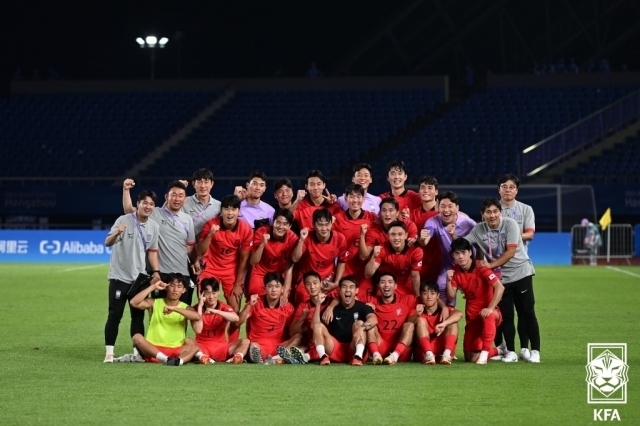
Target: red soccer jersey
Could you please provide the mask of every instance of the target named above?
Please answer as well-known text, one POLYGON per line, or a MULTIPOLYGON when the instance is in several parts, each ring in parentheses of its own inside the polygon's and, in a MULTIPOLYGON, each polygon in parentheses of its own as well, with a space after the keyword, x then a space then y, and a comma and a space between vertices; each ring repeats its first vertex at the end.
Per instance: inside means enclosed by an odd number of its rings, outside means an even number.
POLYGON ((329 238, 327 242, 321 242, 317 237, 315 231, 311 231, 309 235, 304 242, 302 249, 303 254, 297 265, 297 273, 295 282, 300 282, 304 273, 310 270, 314 270, 319 273, 322 280, 329 278, 331 282, 335 277, 336 257, 339 263, 345 263, 349 256, 346 239, 340 232, 332 230, 329 238))
MULTIPOLYGON (((203 316, 202 314, 203 328, 201 333, 196 334, 196 343, 222 343, 227 341, 225 333, 228 321, 219 315, 217 314, 205 314, 206 310, 203 306, 203 316)), ((232 308, 228 305, 218 301, 215 309, 226 312, 234 312, 232 308)), ((193 308, 197 310, 197 305, 193 308)))
POLYGON ((474 265, 470 270, 465 272, 457 264, 454 268, 454 272, 451 284, 452 288, 458 288, 464 293, 466 301, 465 314, 467 322, 478 318, 482 309, 487 308, 494 296, 494 290, 493 286, 499 279, 491 269, 474 265))
POLYGON ((392 197, 397 201, 399 205, 399 211, 401 212, 407 207, 411 210, 422 206, 422 200, 419 194, 411 190, 405 189, 405 191, 399 195, 394 195, 390 192, 386 192, 378 196, 382 199, 392 197))
POLYGON ((404 249, 398 254, 391 248, 390 243, 385 243, 382 247, 379 255, 375 262, 379 264, 378 272, 390 272, 396 277, 397 287, 396 294, 407 295, 413 295, 414 291, 411 277, 411 273, 415 271, 419 272, 421 270, 423 257, 422 248, 417 244, 410 248, 406 243, 404 249))
MULTIPOLYGON (((202 241, 207 236, 213 225, 219 225, 220 229, 212 236, 208 250, 204 256, 205 267, 200 276, 200 280, 205 278, 235 276, 237 269, 238 254, 240 250, 250 250, 253 242, 253 231, 249 225, 243 220, 238 220, 236 226, 231 229, 226 229, 222 223, 219 216, 208 221, 204 226, 201 232, 199 241, 202 241)), ((234 283, 225 283, 225 285, 231 285, 234 283)))
MULTIPOLYGON (((382 245, 389 240, 387 232, 384 227, 380 221, 376 221, 374 225, 368 229, 365 239, 365 244, 369 247, 374 247, 377 245, 382 245)), ((417 239, 418 235, 418 230, 415 224, 410 220, 398 219, 406 225, 408 238, 412 238, 417 239)))
POLYGON ((333 229, 337 230, 345 236, 347 243, 348 257, 346 261, 344 276, 353 275, 360 279, 364 278, 364 269, 366 262, 359 258, 358 247, 360 243, 361 225, 366 224, 371 229, 377 217, 374 213, 362 210, 360 216, 355 218, 351 217, 348 210, 336 214, 333 229))
MULTIPOLYGON (((294 248, 298 241, 298 238, 293 231, 288 230, 286 234, 282 240, 277 241, 272 238, 268 241, 263 250, 262 255, 258 264, 252 267, 248 294, 264 294, 264 286, 263 279, 267 272, 277 272, 281 274, 285 274, 286 266, 291 260, 291 255, 294 248), (256 289, 261 289, 261 291, 256 291, 256 289)), ((271 233, 271 227, 265 226, 256 230, 254 235, 252 251, 254 252, 261 246, 263 235, 271 233)))
POLYGON ((409 317, 415 314, 416 297, 412 295, 404 295, 395 293, 392 303, 385 303, 381 297, 367 297, 366 303, 370 303, 376 305, 375 314, 378 320, 378 329, 381 339, 388 343, 395 342, 402 331, 402 327, 409 317))
POLYGON ((269 307, 266 297, 266 295, 258 300, 256 304, 251 307, 251 314, 247 321, 248 337, 250 341, 258 341, 283 342, 294 313, 293 305, 289 303, 281 307, 279 302, 274 308, 269 307))
MULTIPOLYGON (((423 264, 421 272, 421 280, 437 280, 441 266, 442 256, 442 252, 436 238, 431 238, 428 244, 423 249, 423 264)), ((422 206, 412 210, 410 214, 410 218, 416 225, 419 231, 423 229, 425 224, 428 219, 438 214, 438 212, 435 208, 425 211, 422 206)))
POLYGON ((294 220, 300 229, 307 228, 311 230, 314 226, 312 216, 315 211, 321 208, 327 208, 334 217, 343 210, 338 203, 330 203, 325 200, 319 205, 315 205, 307 195, 297 206, 294 213, 294 220))
MULTIPOLYGON (((426 319, 428 326, 428 332, 431 340, 432 339, 438 336, 435 331, 435 326, 441 322, 440 315, 442 310, 438 307, 434 313, 430 314, 425 311, 419 317, 426 319)), ((456 309, 452 307, 447 307, 450 313, 456 309)))

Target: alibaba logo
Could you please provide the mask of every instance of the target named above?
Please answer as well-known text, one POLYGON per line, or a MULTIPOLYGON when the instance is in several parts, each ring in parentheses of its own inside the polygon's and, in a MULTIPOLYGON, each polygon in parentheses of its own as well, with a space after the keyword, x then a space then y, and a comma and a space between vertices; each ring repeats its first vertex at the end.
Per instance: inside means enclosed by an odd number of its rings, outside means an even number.
POLYGON ((41 254, 58 254, 60 253, 61 245, 60 241, 56 240, 41 240, 39 247, 39 250, 41 254))

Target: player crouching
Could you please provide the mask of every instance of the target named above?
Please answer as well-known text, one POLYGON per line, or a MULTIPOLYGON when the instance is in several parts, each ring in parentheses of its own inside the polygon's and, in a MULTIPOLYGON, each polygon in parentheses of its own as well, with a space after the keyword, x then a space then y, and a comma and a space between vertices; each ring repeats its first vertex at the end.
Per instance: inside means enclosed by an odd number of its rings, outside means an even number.
POLYGON ((282 276, 275 272, 269 272, 264 275, 265 294, 262 298, 255 294, 250 296, 249 301, 239 315, 239 321, 235 324, 239 327, 242 323, 247 322, 248 338, 250 340, 249 353, 250 360, 254 363, 263 363, 265 359, 272 359, 277 363, 281 363, 281 358, 277 353, 277 348, 281 346, 288 349, 300 343, 301 335, 297 334, 286 340, 286 334, 293 318, 294 310, 293 306, 289 303, 282 304, 284 289, 284 281, 282 276))
POLYGON ((199 320, 191 322, 196 337, 195 341, 199 348, 195 356, 202 364, 206 364, 223 361, 235 364, 241 364, 247 352, 249 345, 249 339, 241 339, 232 343, 228 342, 225 333, 228 323, 239 321, 239 316, 234 311, 232 307, 218 300, 220 289, 220 282, 214 278, 206 278, 201 281, 200 285, 202 292, 199 302, 196 308, 197 312, 200 316, 199 320))
POLYGON ((502 320, 501 313, 497 305, 500 300, 505 289, 493 270, 484 267, 477 266, 473 257, 472 246, 470 242, 462 237, 453 241, 451 245, 451 251, 456 264, 453 270, 453 276, 447 280, 446 288, 448 298, 455 299, 457 287, 465 294, 466 302, 465 312, 466 322, 463 348, 464 350, 465 361, 480 364, 486 364, 488 359, 497 355, 502 355, 502 350, 493 346, 496 330, 502 320))
POLYGON ((148 309, 150 313, 150 322, 146 339, 142 334, 135 334, 132 339, 134 345, 148 362, 159 361, 171 366, 178 366, 190 361, 199 349, 192 339, 186 339, 186 330, 187 320, 198 321, 201 317, 193 308, 180 301, 180 297, 185 293, 184 280, 182 274, 171 274, 168 284, 158 281, 135 296, 129 303, 135 308, 142 310, 148 309), (167 296, 162 299, 147 298, 154 290, 167 290, 167 296))
MULTIPOLYGON (((315 345, 315 354, 310 354, 311 359, 320 358, 320 365, 329 365, 331 361, 345 363, 350 361, 353 366, 362 366, 365 359, 366 332, 377 325, 377 319, 372 308, 363 302, 356 300, 358 282, 354 277, 348 276, 341 279, 339 283, 339 304, 334 308, 332 316, 325 327, 321 320, 321 309, 315 309, 312 320, 313 338, 315 345)), ((324 301, 325 296, 322 292, 318 297, 320 305, 324 301)))
POLYGON ((421 284, 419 302, 416 306, 416 315, 410 319, 416 323, 415 333, 418 345, 414 353, 414 359, 428 365, 434 365, 438 360, 440 364, 450 365, 452 357, 455 352, 458 333, 458 323, 462 318, 462 313, 453 307, 443 306, 440 297, 440 291, 438 283, 434 281, 426 281, 421 284), (447 309, 448 313, 445 319, 442 318, 442 309, 447 309))

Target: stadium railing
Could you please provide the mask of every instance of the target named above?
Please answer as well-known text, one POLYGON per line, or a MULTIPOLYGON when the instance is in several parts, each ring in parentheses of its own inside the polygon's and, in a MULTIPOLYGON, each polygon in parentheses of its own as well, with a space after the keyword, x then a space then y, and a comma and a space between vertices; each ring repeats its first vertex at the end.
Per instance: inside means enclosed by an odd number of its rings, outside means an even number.
POLYGON ((578 151, 628 126, 640 117, 640 89, 603 108, 535 144, 528 147, 520 153, 519 164, 520 168, 519 175, 530 177, 536 175, 550 166, 578 151))
POLYGON ((575 225, 571 228, 572 256, 575 259, 580 259, 584 262, 593 256, 597 259, 606 259, 608 264, 611 259, 626 259, 630 265, 630 260, 634 255, 634 232, 631 224, 611 224, 607 228, 601 235, 602 244, 595 254, 585 247, 584 240, 587 234, 588 226, 575 225))

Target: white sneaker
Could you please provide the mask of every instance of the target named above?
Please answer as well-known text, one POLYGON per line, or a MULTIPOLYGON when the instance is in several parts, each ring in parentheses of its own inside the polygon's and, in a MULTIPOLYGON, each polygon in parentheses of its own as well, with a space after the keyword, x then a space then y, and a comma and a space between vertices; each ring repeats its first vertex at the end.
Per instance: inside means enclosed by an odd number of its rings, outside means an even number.
POLYGON ((530 357, 527 361, 531 363, 540 363, 540 355, 539 351, 535 350, 532 350, 530 356, 530 357))
POLYGON ((502 359, 502 362, 516 362, 518 361, 518 357, 514 351, 510 351, 506 353, 502 359))
POLYGON ((529 361, 530 357, 531 357, 531 353, 528 348, 522 348, 520 352, 519 357, 520 359, 525 361, 529 361))
POLYGON ((126 354, 120 357, 114 358, 113 362, 132 362, 132 359, 130 359, 134 356, 131 354, 126 354))
POLYGON ((109 354, 105 356, 103 363, 112 363, 114 362, 114 358, 113 354, 109 354))
POLYGON ((500 354, 493 357, 489 358, 491 359, 489 360, 498 361, 502 360, 503 356, 504 355, 499 355, 501 354, 505 354, 508 352, 506 346, 505 342, 503 342, 497 347, 499 351, 500 354))

